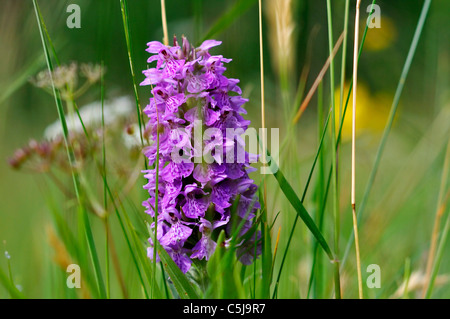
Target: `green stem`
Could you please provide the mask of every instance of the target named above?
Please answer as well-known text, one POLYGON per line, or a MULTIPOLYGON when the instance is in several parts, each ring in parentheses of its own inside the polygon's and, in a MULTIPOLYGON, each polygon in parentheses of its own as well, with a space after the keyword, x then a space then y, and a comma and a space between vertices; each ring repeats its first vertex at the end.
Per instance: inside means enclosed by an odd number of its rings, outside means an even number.
POLYGON ((345 5, 344 27, 344 37, 342 47, 342 51, 341 72, 340 95, 339 114, 339 118, 342 118, 343 104, 344 94, 345 78, 346 58, 347 48, 348 30, 348 26, 349 4, 349 0, 346 0, 345 5))
MULTIPOLYGON (((358 227, 361 222, 362 214, 365 208, 375 179, 384 150, 397 110, 406 79, 420 38, 431 2, 431 0, 425 0, 413 38, 400 78, 397 87, 391 108, 388 120, 383 133, 379 147, 376 154, 374 164, 367 183, 366 188, 357 213, 358 227)), ((352 230, 342 261, 342 268, 345 263, 354 240, 354 232, 352 230)))
MULTIPOLYGON (((339 237, 340 229, 339 206, 338 196, 339 198, 338 179, 337 152, 336 148, 335 113, 334 92, 335 88, 334 83, 334 59, 331 59, 330 64, 330 88, 331 110, 331 127, 332 171, 333 206, 334 228, 334 268, 335 298, 341 299, 340 275, 339 270, 339 262, 338 258, 339 252, 339 237)), ((329 55, 332 56, 333 46, 333 32, 331 10, 331 4, 330 0, 327 0, 327 20, 328 28, 329 50, 329 55)))
POLYGON ((76 161, 72 147, 68 139, 68 134, 69 134, 62 104, 61 96, 59 90, 55 87, 52 75, 53 65, 49 53, 46 41, 45 41, 42 23, 42 17, 36 0, 33 0, 33 3, 40 34, 42 44, 49 72, 56 105, 63 131, 63 135, 67 154, 71 168, 71 173, 79 208, 80 218, 88 244, 89 251, 94 267, 100 298, 105 298, 106 294, 103 279, 100 268, 98 257, 93 239, 88 216, 85 208, 83 204, 83 199, 81 193, 79 178, 77 170, 76 161))
POLYGON ((434 261, 433 268, 430 283, 427 289, 425 298, 428 299, 430 298, 434 287, 434 285, 439 269, 443 256, 445 249, 444 250, 446 244, 449 231, 450 227, 450 214, 447 214, 447 218, 446 223, 443 230, 440 242, 438 248, 435 263, 434 261))

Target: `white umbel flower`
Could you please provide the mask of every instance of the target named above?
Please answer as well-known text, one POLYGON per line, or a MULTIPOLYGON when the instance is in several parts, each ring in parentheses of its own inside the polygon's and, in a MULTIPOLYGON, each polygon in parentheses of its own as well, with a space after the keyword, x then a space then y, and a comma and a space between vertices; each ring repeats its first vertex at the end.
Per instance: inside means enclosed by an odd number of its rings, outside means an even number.
MULTIPOLYGON (((104 101, 104 117, 105 125, 109 125, 113 124, 121 119, 128 117, 132 113, 134 104, 132 99, 128 96, 122 96, 109 101, 104 101)), ((102 105, 101 101, 96 101, 80 108, 79 111, 81 118, 86 128, 93 128, 101 125, 102 117, 102 105)), ((44 134, 45 139, 49 140, 53 140, 62 135, 63 133, 61 124, 59 120, 57 120, 45 129, 44 134)), ((66 114, 66 120, 69 132, 75 134, 83 132, 83 128, 77 114, 72 115, 66 114)))

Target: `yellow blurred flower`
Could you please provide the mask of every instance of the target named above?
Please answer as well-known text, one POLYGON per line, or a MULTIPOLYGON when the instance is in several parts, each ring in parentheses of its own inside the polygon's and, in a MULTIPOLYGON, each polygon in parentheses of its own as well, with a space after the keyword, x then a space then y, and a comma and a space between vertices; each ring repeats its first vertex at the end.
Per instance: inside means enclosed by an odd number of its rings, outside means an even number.
MULTIPOLYGON (((356 137, 366 133, 373 134, 377 134, 383 131, 388 117, 392 98, 389 94, 383 92, 372 95, 366 85, 363 83, 358 82, 356 108, 356 137)), ((352 130, 353 94, 351 93, 343 124, 342 133, 342 140, 345 141, 351 140, 352 130)), ((338 110, 340 101, 340 88, 337 88, 334 95, 336 108, 338 110)), ((346 83, 344 87, 344 98, 342 107, 344 110, 349 87, 349 83, 346 83)), ((336 132, 338 132, 340 122, 339 111, 336 111, 336 132)))
MULTIPOLYGON (((368 29, 364 45, 364 50, 375 51, 379 51, 384 49, 388 47, 396 40, 397 36, 397 30, 395 25, 391 19, 382 15, 380 18, 380 28, 372 28, 368 29)), ((365 23, 361 23, 360 28, 361 28, 360 32, 361 38, 365 27, 365 23)))

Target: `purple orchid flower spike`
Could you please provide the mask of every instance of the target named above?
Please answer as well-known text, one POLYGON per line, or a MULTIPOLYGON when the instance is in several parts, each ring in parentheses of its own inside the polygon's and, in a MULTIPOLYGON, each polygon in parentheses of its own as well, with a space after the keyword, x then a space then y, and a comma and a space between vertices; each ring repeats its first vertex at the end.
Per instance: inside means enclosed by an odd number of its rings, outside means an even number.
MULTIPOLYGON (((246 112, 243 106, 249 100, 242 98, 238 79, 229 79, 223 74, 226 70, 225 64, 230 63, 232 59, 227 59, 220 55, 211 55, 210 50, 222 43, 215 40, 206 40, 197 48, 191 45, 184 36, 180 44, 175 36, 172 48, 157 41, 149 42, 146 51, 152 54, 147 62, 152 63, 153 67, 143 71, 145 78, 141 86, 151 86, 152 97, 143 112, 149 117, 146 129, 150 137, 150 145, 143 150, 151 168, 142 172, 148 181, 144 188, 149 192, 149 199, 143 202, 145 212, 155 218, 155 201, 158 200, 157 240, 183 272, 188 272, 192 265, 192 259, 209 260, 217 245, 215 239, 220 231, 225 231, 225 243, 229 245, 233 233, 231 220, 244 221, 244 226, 239 235, 240 237, 252 228, 257 211, 260 206, 256 196, 257 187, 249 177, 251 156, 245 152, 245 141, 239 137, 227 138, 227 129, 239 129, 243 135, 251 122, 242 117, 246 112), (155 167, 157 155, 159 155, 158 193, 156 191, 156 171, 155 167), (199 127, 203 138, 199 141, 194 134, 199 127), (232 211, 232 207, 239 195, 238 208, 232 211), (234 154, 232 162, 227 162, 226 155, 234 154), (159 134, 159 145, 155 142, 159 134), (197 150, 198 143, 202 149, 197 150)), ((249 242, 238 237, 238 258, 245 264, 252 262, 257 256, 246 253, 246 247, 253 247, 260 234, 256 232, 249 242)), ((153 259, 153 239, 149 239, 148 256, 153 259)), ((156 228, 154 222, 150 228, 156 228)))

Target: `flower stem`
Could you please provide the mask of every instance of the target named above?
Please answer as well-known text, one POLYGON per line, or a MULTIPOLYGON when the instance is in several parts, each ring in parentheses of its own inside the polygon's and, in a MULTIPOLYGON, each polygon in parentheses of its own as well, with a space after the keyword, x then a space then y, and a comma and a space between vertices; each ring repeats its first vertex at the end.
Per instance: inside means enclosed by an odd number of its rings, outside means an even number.
POLYGON ((362 280, 360 256, 359 240, 357 222, 356 211, 355 206, 356 208, 356 183, 355 185, 356 177, 356 105, 357 83, 358 54, 359 30, 359 20, 361 0, 357 0, 356 7, 354 39, 353 70, 353 98, 352 121, 352 140, 351 173, 351 201, 353 222, 353 226, 355 237, 356 262, 357 264, 358 288, 359 298, 363 300, 363 293, 362 280))
MULTIPOLYGON (((338 197, 339 195, 337 170, 338 172, 337 159, 335 121, 335 105, 333 95, 334 97, 334 62, 331 58, 330 65, 330 83, 331 115, 331 125, 332 171, 333 204, 334 230, 334 269, 335 295, 336 299, 341 299, 340 275, 338 253, 339 255, 339 232, 340 234, 339 207, 338 197)), ((331 10, 331 5, 330 0, 327 0, 327 20, 328 28, 329 50, 329 55, 332 56, 333 48, 333 34, 331 10)))
POLYGON ((165 0, 161 0, 161 11, 162 23, 164 38, 163 36, 163 41, 164 45, 168 46, 169 44, 168 31, 167 24, 166 11, 165 4, 165 0))

